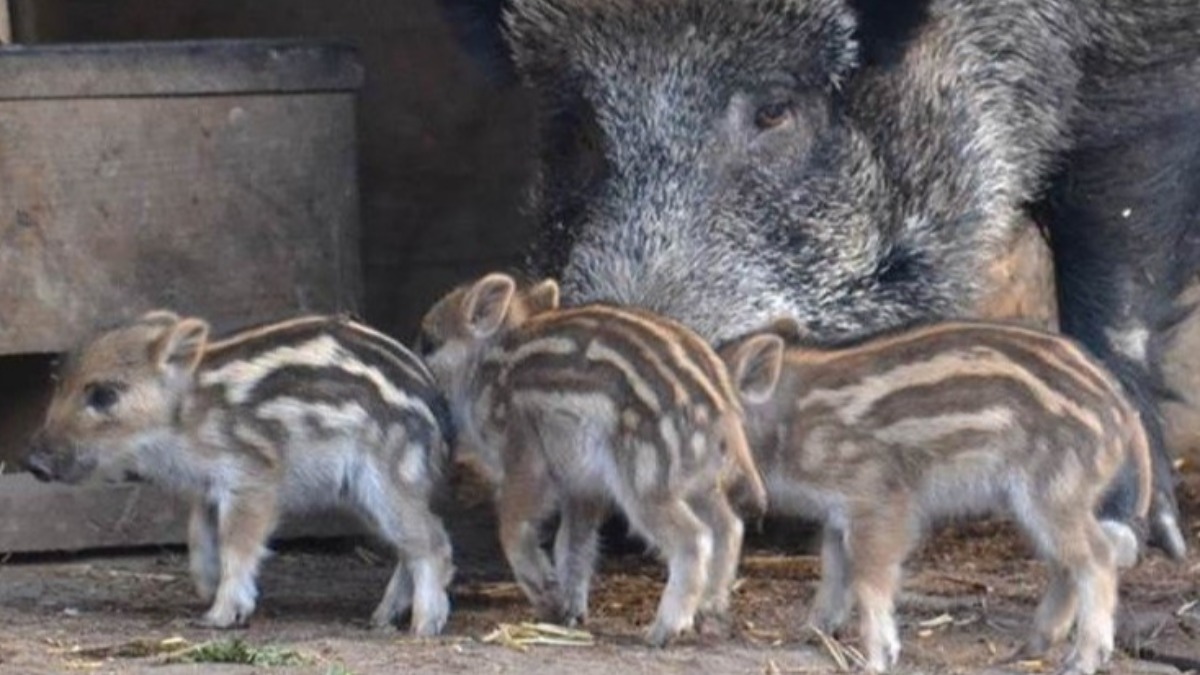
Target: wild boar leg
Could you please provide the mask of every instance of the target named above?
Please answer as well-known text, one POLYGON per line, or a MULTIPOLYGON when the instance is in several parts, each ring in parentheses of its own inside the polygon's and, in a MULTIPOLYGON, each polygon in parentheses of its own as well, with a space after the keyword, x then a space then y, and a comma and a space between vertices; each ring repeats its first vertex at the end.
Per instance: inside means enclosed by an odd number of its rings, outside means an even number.
POLYGON ((668 581, 660 601, 655 621, 647 632, 646 641, 653 646, 664 646, 672 638, 693 627, 697 610, 705 587, 712 558, 713 538, 711 531, 692 511, 681 498, 654 500, 627 510, 631 524, 646 534, 648 540, 659 548, 668 564, 668 581))
POLYGON ((827 523, 823 529, 821 555, 821 577, 808 622, 826 634, 832 634, 843 626, 851 608, 852 600, 848 574, 849 559, 846 550, 846 534, 844 529, 827 523))
POLYGON ((397 556, 397 560, 393 572, 385 589, 383 597, 371 615, 371 627, 382 629, 391 627, 395 621, 413 606, 413 577, 409 569, 407 556, 396 543, 391 542, 397 556))
POLYGON ((1074 643, 1059 673, 1092 673, 1107 662, 1113 649, 1115 612, 1117 601, 1116 553, 1110 540, 1085 501, 1065 497, 1055 500, 1027 493, 1016 495, 1014 509, 1022 528, 1051 567, 1051 582, 1038 608, 1033 633, 1017 655, 1042 653, 1067 635, 1073 622, 1076 630, 1074 643))
POLYGON ((214 603, 202 621, 209 627, 224 628, 244 624, 255 608, 257 597, 256 579, 259 566, 267 551, 265 545, 276 524, 277 512, 275 490, 247 488, 233 493, 218 507, 221 560, 221 578, 214 603))
POLYGON ((606 504, 599 500, 589 499, 566 499, 561 510, 561 519, 555 542, 555 564, 562 596, 561 600, 564 616, 560 618, 569 626, 586 622, 591 579, 597 554, 598 531, 608 511, 606 504))
POLYGON ((1042 598, 1035 613, 1033 630, 1031 636, 1015 655, 1014 660, 1036 659, 1045 656, 1052 646, 1065 639, 1074 622, 1077 604, 1076 590, 1072 573, 1066 568, 1054 561, 1050 561, 1051 570, 1048 588, 1042 598))
POLYGON ((454 575, 449 540, 441 523, 430 514, 429 520, 425 521, 426 536, 428 549, 420 554, 408 556, 408 566, 415 589, 411 629, 415 635, 430 636, 440 633, 448 618, 450 605, 446 588, 454 575))
POLYGON ((369 521, 374 523, 381 537, 390 543, 397 556, 397 563, 382 599, 372 615, 372 623, 377 627, 387 626, 411 607, 411 633, 418 635, 436 635, 445 626, 449 612, 449 600, 445 589, 453 573, 451 546, 443 526, 424 501, 408 490, 399 489, 388 481, 364 481, 373 485, 380 495, 360 495, 359 499, 369 521))
POLYGON ((221 565, 218 535, 218 522, 216 508, 206 499, 202 497, 193 500, 190 512, 188 535, 188 545, 190 569, 197 593, 202 601, 211 603, 221 579, 221 565))
POLYGON ((901 567, 911 544, 908 521, 901 510, 900 500, 883 498, 879 503, 888 505, 889 513, 873 513, 855 518, 850 524, 848 550, 851 559, 852 581, 851 585, 860 613, 860 634, 865 646, 868 669, 877 672, 884 672, 898 663, 901 647, 894 615, 894 600, 901 582, 901 567))
POLYGON ((699 612, 702 619, 724 623, 728 617, 732 587, 736 579, 744 532, 743 524, 731 507, 725 495, 716 488, 693 496, 688 501, 689 505, 699 518, 711 529, 713 540, 713 551, 708 582, 701 601, 699 612))
POLYGON ((1110 541, 1093 515, 1089 511, 1083 515, 1078 535, 1069 539, 1068 548, 1063 551, 1064 562, 1072 574, 1077 598, 1075 642, 1059 673, 1090 675, 1109 661, 1114 647, 1114 618, 1117 602, 1117 579, 1115 557, 1110 541))
MULTIPOLYGON (((541 460, 521 449, 506 455, 514 459, 506 470, 506 477, 501 487, 497 505, 501 545, 519 586, 533 605, 540 617, 552 620, 562 614, 557 580, 549 560, 540 547, 539 528, 554 505, 553 490, 541 460)), ((519 434, 511 442, 521 442, 519 434)))

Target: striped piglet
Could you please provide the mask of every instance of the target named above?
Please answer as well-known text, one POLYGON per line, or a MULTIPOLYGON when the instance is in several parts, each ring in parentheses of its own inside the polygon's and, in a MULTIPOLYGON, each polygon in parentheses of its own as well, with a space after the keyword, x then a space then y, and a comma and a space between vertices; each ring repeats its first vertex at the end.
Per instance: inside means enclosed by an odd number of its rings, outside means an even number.
POLYGON ((39 479, 64 481, 144 479, 191 498, 189 550, 194 581, 201 598, 213 602, 202 623, 218 628, 243 624, 254 610, 257 597, 256 576, 270 536, 281 516, 346 505, 396 550, 399 560, 372 622, 386 627, 412 607, 411 631, 424 635, 440 633, 450 612, 446 588, 452 577, 451 547, 441 521, 429 507, 448 455, 445 405, 422 362, 398 343, 367 327, 344 318, 312 316, 254 328, 212 343, 207 322, 158 310, 99 336, 67 359, 42 427, 35 436, 26 464, 39 479))
POLYGON ((761 509, 763 496, 740 423, 740 408, 723 365, 708 344, 676 323, 642 312, 599 304, 559 310, 557 285, 552 279, 522 289, 506 274, 490 274, 447 295, 428 312, 422 323, 423 354, 446 394, 463 442, 461 448, 496 485, 501 543, 520 587, 543 616, 570 623, 584 621, 599 525, 612 504, 618 506, 633 527, 661 551, 669 564, 669 580, 646 640, 658 646, 693 626, 697 615, 722 622, 727 612, 742 542, 743 524, 727 500, 726 483, 750 484, 749 492, 761 509), (538 524, 559 506, 562 517, 555 544, 555 570, 539 547, 538 524))
POLYGON ((1138 541, 1127 523, 1099 522, 1094 514, 1104 491, 1122 469, 1141 472, 1139 512, 1144 517, 1148 504, 1150 475, 1147 442, 1138 413, 1115 380, 1077 344, 1065 338, 1014 326, 959 322, 930 325, 850 344, 824 348, 804 344, 794 324, 783 320, 771 328, 720 346, 743 400, 748 435, 775 514, 813 517, 823 522, 822 579, 812 614, 813 625, 828 632, 837 629, 857 602, 869 668, 883 670, 897 663, 900 647, 892 610, 904 561, 929 523, 941 518, 999 513, 1011 516, 1051 568, 1051 584, 1036 613, 1033 632, 1020 655, 1041 655, 1077 625, 1075 643, 1060 672, 1093 673, 1112 653, 1118 565, 1132 564, 1137 559, 1138 541))

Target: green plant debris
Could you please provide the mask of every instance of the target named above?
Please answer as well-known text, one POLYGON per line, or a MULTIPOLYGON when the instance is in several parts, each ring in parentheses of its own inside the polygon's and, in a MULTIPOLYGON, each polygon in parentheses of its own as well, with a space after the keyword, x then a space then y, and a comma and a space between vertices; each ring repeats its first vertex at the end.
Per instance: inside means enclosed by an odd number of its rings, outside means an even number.
POLYGON ((271 646, 258 647, 250 645, 239 639, 234 639, 201 643, 170 654, 163 660, 167 663, 179 663, 238 664, 267 667, 276 666, 302 666, 315 664, 315 659, 294 650, 271 646))

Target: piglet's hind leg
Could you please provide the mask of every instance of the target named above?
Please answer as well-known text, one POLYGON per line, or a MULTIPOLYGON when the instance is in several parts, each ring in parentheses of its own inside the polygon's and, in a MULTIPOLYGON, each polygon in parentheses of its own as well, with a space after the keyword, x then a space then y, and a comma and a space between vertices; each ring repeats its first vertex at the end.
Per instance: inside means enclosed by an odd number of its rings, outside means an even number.
POLYGON ((702 599, 698 617, 704 625, 700 627, 705 632, 724 632, 728 627, 732 588, 736 580, 745 527, 731 507, 725 495, 715 487, 687 500, 693 511, 711 530, 713 539, 713 551, 707 583, 702 599))
POLYGON ((555 564, 563 597, 561 601, 563 613, 561 620, 569 626, 583 623, 587 620, 590 584, 598 549, 598 530, 607 511, 604 504, 596 500, 577 499, 565 501, 562 509, 561 520, 555 542, 555 564))
POLYGON ((707 582, 708 570, 712 561, 713 537, 710 529, 700 521, 684 501, 677 499, 665 499, 626 509, 631 525, 645 534, 652 544, 660 549, 668 564, 668 580, 660 602, 655 620, 645 638, 650 645, 661 647, 678 635, 693 628, 696 614, 707 582))
POLYGON ((502 547, 518 585, 543 619, 554 620, 562 614, 558 582, 549 560, 540 547, 539 528, 554 502, 552 487, 537 459, 512 453, 517 459, 507 474, 500 491, 498 507, 499 533, 502 547))

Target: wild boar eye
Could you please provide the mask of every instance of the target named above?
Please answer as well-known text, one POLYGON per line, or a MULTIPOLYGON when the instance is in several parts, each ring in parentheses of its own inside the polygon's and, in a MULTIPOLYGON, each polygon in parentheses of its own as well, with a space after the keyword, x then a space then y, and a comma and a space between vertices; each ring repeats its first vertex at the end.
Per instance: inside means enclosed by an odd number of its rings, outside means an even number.
POLYGON ((755 113, 754 124, 759 130, 764 131, 780 127, 789 120, 793 113, 794 107, 793 102, 789 100, 781 100, 771 102, 758 108, 755 113))
POLYGON ((121 386, 114 383, 109 383, 97 382, 86 385, 84 392, 86 404, 89 407, 99 412, 105 412, 119 401, 121 386))

